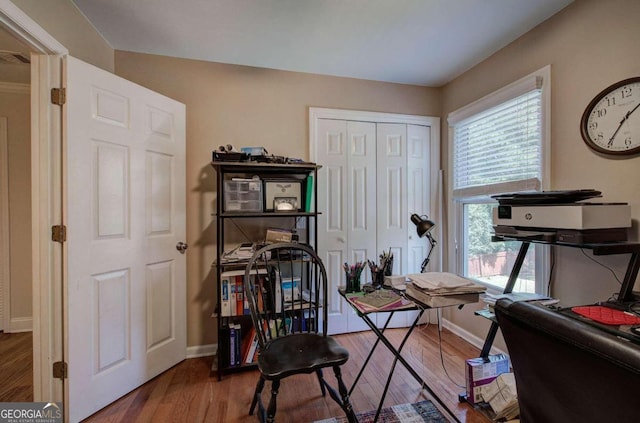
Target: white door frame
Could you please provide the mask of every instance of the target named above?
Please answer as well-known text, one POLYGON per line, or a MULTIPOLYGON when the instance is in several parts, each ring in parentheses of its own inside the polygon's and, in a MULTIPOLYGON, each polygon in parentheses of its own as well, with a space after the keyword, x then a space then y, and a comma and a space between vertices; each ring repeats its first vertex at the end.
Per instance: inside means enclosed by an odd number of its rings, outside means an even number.
POLYGON ((62 223, 62 190, 61 111, 59 106, 53 106, 50 101, 50 88, 60 86, 61 81, 59 56, 68 54, 68 50, 20 9, 8 0, 0 0, 0 25, 29 46, 32 50, 31 77, 31 160, 33 291, 33 351, 34 401, 63 401, 63 381, 52 377, 52 362, 62 360, 62 310, 63 248, 61 244, 52 242, 50 236, 51 226, 62 223))
POLYGON ((2 311, 0 314, 0 329, 6 330, 9 326, 10 320, 10 259, 9 254, 10 250, 9 231, 9 203, 8 176, 8 149, 7 126, 7 118, 3 116, 0 119, 0 217, 0 307, 2 311))

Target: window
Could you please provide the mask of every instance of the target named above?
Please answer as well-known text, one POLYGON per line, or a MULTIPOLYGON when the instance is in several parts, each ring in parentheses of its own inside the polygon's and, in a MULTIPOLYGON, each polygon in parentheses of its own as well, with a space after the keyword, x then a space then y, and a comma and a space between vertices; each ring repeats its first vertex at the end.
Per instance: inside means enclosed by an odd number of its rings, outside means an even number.
MULTIPOLYGON (((450 114, 448 118, 450 128, 451 186, 450 196, 454 203, 451 209, 455 243, 453 251, 457 273, 494 287, 504 289, 520 246, 520 242, 492 242, 492 210, 497 203, 490 196, 507 192, 540 190, 546 188, 547 178, 547 148, 549 128, 549 66, 504 88, 450 114)), ((514 290, 528 292, 545 292, 544 286, 548 277, 546 248, 537 245, 529 250, 514 290)))

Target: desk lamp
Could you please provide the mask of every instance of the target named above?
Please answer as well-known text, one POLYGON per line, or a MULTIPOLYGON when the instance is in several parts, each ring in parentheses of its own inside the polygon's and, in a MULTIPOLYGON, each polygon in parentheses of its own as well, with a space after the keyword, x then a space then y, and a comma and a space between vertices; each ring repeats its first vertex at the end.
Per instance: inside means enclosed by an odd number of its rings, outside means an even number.
POLYGON ((435 240, 430 233, 433 229, 435 227, 435 223, 433 221, 429 220, 427 216, 420 216, 415 213, 411 215, 411 220, 416 226, 417 235, 422 238, 426 236, 430 243, 430 249, 428 254, 424 260, 421 266, 421 273, 424 273, 429 262, 433 249, 436 244, 435 240))

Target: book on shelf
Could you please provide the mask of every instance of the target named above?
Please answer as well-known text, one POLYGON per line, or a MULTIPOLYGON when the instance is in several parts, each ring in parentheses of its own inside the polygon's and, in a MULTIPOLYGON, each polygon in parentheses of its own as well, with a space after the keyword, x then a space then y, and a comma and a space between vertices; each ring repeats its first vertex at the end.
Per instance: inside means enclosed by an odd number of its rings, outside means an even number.
POLYGON ((236 345, 237 341, 236 326, 235 324, 230 324, 229 327, 229 366, 232 367, 236 365, 236 345))
POLYGON ((219 344, 218 352, 219 350, 218 359, 218 364, 219 368, 227 366, 230 362, 230 357, 229 353, 230 349, 229 345, 230 339, 230 329, 229 325, 224 325, 220 327, 219 336, 219 344))
MULTIPOLYGON (((220 280, 221 287, 220 294, 220 316, 224 317, 244 315, 249 315, 250 313, 248 302, 244 294, 244 280, 245 270, 232 270, 221 273, 220 280)), ((266 273, 266 269, 259 269, 257 273, 262 278, 266 273)))
POLYGON ((257 353, 258 343, 258 336, 255 328, 251 328, 250 335, 248 339, 248 347, 244 356, 244 363, 249 364, 255 361, 255 357, 257 353))

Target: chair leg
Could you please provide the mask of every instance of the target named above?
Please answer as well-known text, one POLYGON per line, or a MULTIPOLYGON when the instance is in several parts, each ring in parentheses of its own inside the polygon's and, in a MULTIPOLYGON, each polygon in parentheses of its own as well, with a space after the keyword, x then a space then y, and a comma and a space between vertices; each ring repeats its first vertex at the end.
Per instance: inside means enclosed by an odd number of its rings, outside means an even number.
POLYGON ((256 404, 257 404, 259 399, 265 383, 265 380, 261 375, 256 385, 255 391, 254 394, 250 408, 249 415, 253 415, 255 408, 256 404))
MULTIPOLYGON (((346 414, 349 423, 358 423, 358 421, 352 406, 349 399, 349 395, 348 390, 342 379, 341 370, 339 366, 334 366, 333 370, 338 383, 338 387, 341 397, 341 401, 336 400, 341 406, 346 414)), ((330 390, 330 394, 335 395, 330 390)))
POLYGON ((325 395, 326 397, 326 391, 325 386, 322 369, 318 369, 316 372, 320 386, 323 398, 325 395))
POLYGON ((280 384, 280 380, 277 379, 272 381, 272 391, 270 400, 267 411, 267 423, 275 423, 275 417, 277 404, 277 397, 280 384))

